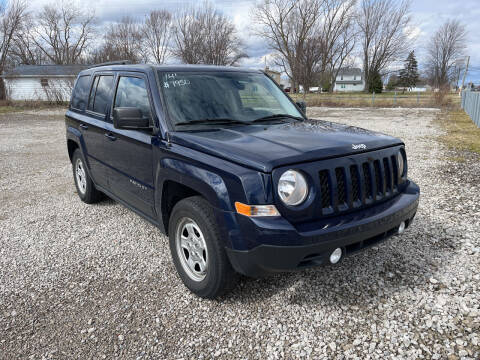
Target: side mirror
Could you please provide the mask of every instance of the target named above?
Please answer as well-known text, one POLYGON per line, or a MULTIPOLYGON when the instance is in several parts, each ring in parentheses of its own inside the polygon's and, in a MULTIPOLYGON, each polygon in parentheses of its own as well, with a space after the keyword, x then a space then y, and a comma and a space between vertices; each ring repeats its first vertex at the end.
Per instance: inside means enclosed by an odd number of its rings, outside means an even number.
POLYGON ((297 101, 296 104, 300 109, 303 113, 305 116, 306 114, 306 109, 307 107, 305 101, 297 101))
POLYGON ((115 128, 123 129, 146 129, 150 128, 149 119, 144 118, 140 109, 133 107, 118 107, 113 109, 113 123, 115 128))

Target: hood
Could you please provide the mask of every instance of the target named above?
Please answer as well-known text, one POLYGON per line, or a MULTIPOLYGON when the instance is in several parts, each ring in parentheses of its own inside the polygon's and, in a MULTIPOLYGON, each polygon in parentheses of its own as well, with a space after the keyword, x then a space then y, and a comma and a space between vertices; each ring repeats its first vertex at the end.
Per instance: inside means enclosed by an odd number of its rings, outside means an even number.
POLYGON ((216 129, 210 129, 185 132, 171 132, 171 138, 172 142, 264 172, 271 172, 274 168, 286 165, 347 155, 402 144, 401 140, 387 135, 351 126, 319 120, 272 125, 259 124, 255 125, 242 125, 216 129))

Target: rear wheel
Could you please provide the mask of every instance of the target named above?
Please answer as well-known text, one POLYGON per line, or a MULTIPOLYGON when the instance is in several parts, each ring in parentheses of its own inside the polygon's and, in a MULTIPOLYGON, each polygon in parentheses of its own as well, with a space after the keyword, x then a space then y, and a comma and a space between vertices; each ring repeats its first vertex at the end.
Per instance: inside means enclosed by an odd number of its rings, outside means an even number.
POLYGON ((171 214, 169 224, 169 240, 173 261, 179 275, 186 287, 200 297, 211 298, 217 297, 234 287, 237 281, 237 275, 231 266, 224 248, 224 243, 219 234, 213 211, 209 203, 201 197, 196 196, 182 200, 176 204, 171 214))
POLYGON ((82 201, 89 204, 97 202, 101 199, 101 194, 95 187, 87 171, 83 157, 79 149, 76 149, 73 154, 72 159, 72 164, 73 174, 78 195, 82 201))

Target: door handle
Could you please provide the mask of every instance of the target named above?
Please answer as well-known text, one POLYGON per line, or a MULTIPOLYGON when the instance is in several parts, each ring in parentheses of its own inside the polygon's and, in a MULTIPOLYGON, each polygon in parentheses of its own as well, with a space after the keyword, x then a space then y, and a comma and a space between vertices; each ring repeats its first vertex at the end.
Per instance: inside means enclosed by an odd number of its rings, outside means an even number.
POLYGON ((84 124, 81 124, 79 125, 81 129, 86 130, 88 129, 88 125, 84 124))
POLYGON ((113 135, 110 133, 105 133, 104 135, 111 141, 115 141, 117 138, 113 135))

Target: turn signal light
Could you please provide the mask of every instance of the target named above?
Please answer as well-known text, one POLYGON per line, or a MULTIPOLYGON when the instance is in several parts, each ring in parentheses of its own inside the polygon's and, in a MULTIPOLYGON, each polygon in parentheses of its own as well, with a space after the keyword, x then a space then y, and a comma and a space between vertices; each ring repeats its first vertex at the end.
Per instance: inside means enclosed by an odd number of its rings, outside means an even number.
POLYGON ((235 202, 236 211, 240 214, 251 217, 272 216, 280 216, 279 212, 274 205, 247 205, 240 202, 235 202))

